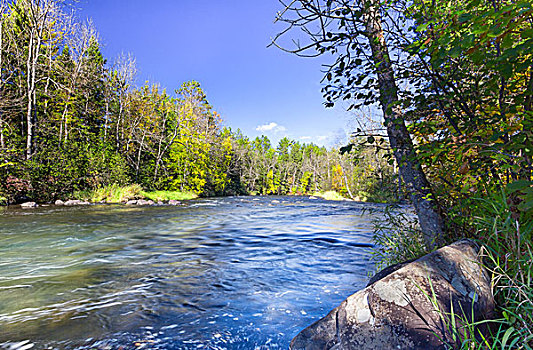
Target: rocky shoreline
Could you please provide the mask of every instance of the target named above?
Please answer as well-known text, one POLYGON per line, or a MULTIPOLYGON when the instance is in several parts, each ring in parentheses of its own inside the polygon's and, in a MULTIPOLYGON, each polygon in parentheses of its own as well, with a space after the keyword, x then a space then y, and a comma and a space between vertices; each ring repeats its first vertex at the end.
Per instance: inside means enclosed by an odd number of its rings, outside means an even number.
POLYGON ((58 206, 78 206, 101 205, 106 205, 110 204, 132 206, 176 206, 183 205, 182 201, 174 200, 158 201, 156 202, 152 200, 146 199, 133 199, 126 201, 116 203, 104 202, 106 201, 94 203, 87 201, 74 199, 76 200, 66 200, 68 201, 57 200, 53 203, 47 204, 39 204, 35 202, 25 202, 19 205, 21 209, 31 209, 40 207, 53 205, 58 206))

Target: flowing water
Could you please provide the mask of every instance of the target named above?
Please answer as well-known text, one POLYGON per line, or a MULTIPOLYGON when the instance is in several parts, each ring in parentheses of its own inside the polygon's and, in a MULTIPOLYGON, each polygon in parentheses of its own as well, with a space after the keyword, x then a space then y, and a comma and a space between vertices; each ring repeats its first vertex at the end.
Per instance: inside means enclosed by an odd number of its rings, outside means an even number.
POLYGON ((114 206, 68 207, 48 207, 29 210, 5 209, 0 214, 0 348, 15 349, 286 349, 290 341, 299 331, 325 315, 353 292, 365 286, 374 265, 370 262, 371 233, 371 215, 362 213, 364 208, 380 206, 351 202, 330 202, 299 197, 234 197, 191 201, 182 206, 138 207, 114 206))

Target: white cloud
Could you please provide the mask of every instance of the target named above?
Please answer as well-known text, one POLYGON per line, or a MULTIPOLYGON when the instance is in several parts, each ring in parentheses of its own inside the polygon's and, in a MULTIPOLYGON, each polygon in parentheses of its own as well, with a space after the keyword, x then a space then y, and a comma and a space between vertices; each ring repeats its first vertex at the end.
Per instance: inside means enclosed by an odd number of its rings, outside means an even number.
POLYGON ((310 136, 303 136, 298 139, 302 140, 310 140, 313 138, 310 136))
POLYGON ((287 129, 283 126, 276 124, 278 123, 272 122, 271 123, 257 126, 256 129, 256 131, 264 132, 271 131, 276 132, 274 133, 281 132, 285 132, 286 130, 287 129))

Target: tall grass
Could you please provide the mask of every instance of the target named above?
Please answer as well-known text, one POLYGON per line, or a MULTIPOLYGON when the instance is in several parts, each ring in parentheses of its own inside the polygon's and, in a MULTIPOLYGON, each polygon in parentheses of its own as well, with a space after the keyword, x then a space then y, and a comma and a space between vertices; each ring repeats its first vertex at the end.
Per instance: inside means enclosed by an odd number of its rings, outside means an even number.
POLYGON ((150 199, 154 201, 183 200, 193 199, 198 197, 197 195, 191 192, 167 191, 144 191, 140 185, 135 184, 124 186, 114 184, 91 190, 75 192, 72 196, 76 199, 84 200, 97 203, 99 202, 112 203, 121 203, 133 199, 150 199))
POLYGON ((124 186, 114 184, 112 185, 105 186, 93 190, 77 192, 73 194, 73 198, 95 202, 118 203, 126 201, 132 199, 139 198, 142 191, 142 187, 136 184, 124 186))
POLYGON ((503 191, 488 198, 478 200, 479 206, 475 216, 473 225, 476 230, 477 239, 486 249, 486 268, 491 272, 494 286, 494 293, 500 312, 503 317, 502 323, 493 339, 493 348, 528 349, 533 349, 533 251, 532 247, 533 229, 533 219, 530 212, 517 213, 512 207, 512 202, 503 191))
POLYGON ((378 270, 388 266, 418 258, 429 253, 424 243, 424 239, 417 220, 414 215, 395 205, 387 205, 382 213, 378 213, 373 221, 374 232, 373 233, 373 241, 377 247, 372 252, 373 260, 376 262, 378 270))

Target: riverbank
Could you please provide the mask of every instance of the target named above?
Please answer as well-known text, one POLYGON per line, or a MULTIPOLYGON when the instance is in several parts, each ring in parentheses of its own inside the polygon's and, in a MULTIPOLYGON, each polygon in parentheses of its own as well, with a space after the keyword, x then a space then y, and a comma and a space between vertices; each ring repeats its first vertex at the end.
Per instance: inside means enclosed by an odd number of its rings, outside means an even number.
POLYGON ((5 206, 13 204, 20 204, 22 208, 33 208, 39 205, 50 205, 50 204, 71 206, 76 205, 103 204, 149 205, 164 204, 177 205, 181 201, 189 200, 198 198, 199 196, 193 192, 179 191, 144 191, 140 185, 135 184, 124 186, 112 185, 103 187, 93 190, 76 191, 70 195, 59 198, 51 202, 43 202, 35 201, 30 198, 19 203, 9 203, 7 198, 0 198, 0 206, 5 206))
MULTIPOLYGON (((0 206, 19 204, 26 208, 31 208, 41 204, 74 205, 103 204, 153 205, 156 204, 174 204, 178 201, 183 201, 200 198, 198 194, 187 191, 145 191, 140 185, 136 184, 121 186, 115 184, 91 190, 76 191, 70 195, 62 197, 50 202, 42 202, 29 198, 26 200, 13 203, 9 203, 7 198, 0 197, 0 206)), ((352 199, 347 198, 335 191, 327 191, 323 192, 315 192, 311 194, 298 194, 298 196, 307 196, 311 199, 319 198, 330 201, 356 201, 365 202, 367 201, 359 198, 352 199)))

